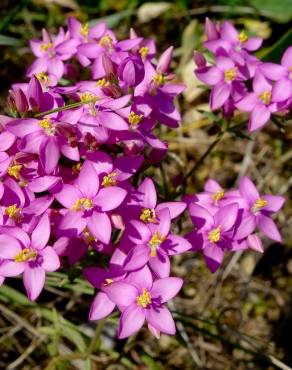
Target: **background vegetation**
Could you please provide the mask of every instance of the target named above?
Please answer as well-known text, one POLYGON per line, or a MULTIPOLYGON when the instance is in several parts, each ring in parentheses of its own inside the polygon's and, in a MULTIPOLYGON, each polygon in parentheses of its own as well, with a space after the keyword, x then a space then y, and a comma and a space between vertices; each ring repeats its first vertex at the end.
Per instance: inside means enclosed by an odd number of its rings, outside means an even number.
MULTIPOLYGON (((292 240, 291 236, 292 206, 289 196, 292 183, 291 120, 281 127, 271 123, 263 130, 252 135, 228 132, 220 142, 212 145, 221 124, 208 110, 207 93, 193 75, 192 49, 202 49, 204 17, 208 16, 215 20, 231 19, 237 26, 264 38, 264 46, 258 54, 265 59, 279 61, 283 50, 291 44, 292 35, 291 28, 292 0, 241 0, 152 2, 133 0, 18 0, 0 0, 0 112, 7 113, 5 106, 9 87, 12 83, 25 80, 25 69, 33 59, 27 42, 33 37, 40 37, 42 26, 53 32, 66 23, 66 16, 73 15, 84 21, 97 22, 104 19, 117 33, 118 37, 126 37, 131 26, 141 36, 155 38, 160 52, 170 45, 175 46, 175 61, 173 65, 179 78, 189 86, 178 103, 183 117, 181 129, 175 130, 162 129, 160 135, 169 142, 170 151, 160 167, 147 171, 155 180, 165 198, 170 197, 174 187, 187 172, 192 171, 186 186, 188 193, 200 191, 205 180, 210 177, 216 178, 226 188, 234 186, 240 177, 246 174, 252 177, 262 192, 286 195, 287 202, 278 220, 284 239, 283 245, 265 242, 266 250, 264 255, 248 252, 227 257, 222 269, 212 276, 201 257, 192 255, 176 258, 173 268, 175 274, 186 279, 183 291, 171 307, 177 320, 178 332, 176 337, 163 336, 158 342, 145 330, 126 341, 117 341, 115 335, 117 319, 114 315, 105 323, 88 322, 87 316, 94 292, 93 288, 79 277, 78 268, 68 272, 69 280, 63 273, 51 273, 44 289, 37 303, 30 303, 24 295, 21 280, 9 279, 0 291, 0 369, 46 370, 89 369, 119 370, 124 369, 154 370, 183 369, 241 370, 254 369, 291 369, 292 365, 292 240), (206 152, 211 145, 210 155, 202 161, 206 152)), ((190 226, 187 221, 181 226, 185 232, 190 226)))

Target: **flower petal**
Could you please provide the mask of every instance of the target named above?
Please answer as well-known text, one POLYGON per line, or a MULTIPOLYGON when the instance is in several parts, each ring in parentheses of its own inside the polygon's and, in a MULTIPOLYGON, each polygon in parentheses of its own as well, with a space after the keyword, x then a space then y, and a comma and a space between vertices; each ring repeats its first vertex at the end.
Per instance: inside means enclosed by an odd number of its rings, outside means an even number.
POLYGON ((78 185, 80 190, 85 197, 92 198, 97 194, 99 187, 99 179, 97 173, 94 168, 90 161, 85 161, 81 168, 81 169, 77 182, 78 185))
POLYGON ((121 205, 125 198, 127 194, 126 190, 120 187, 116 186, 109 186, 111 187, 101 188, 94 200, 94 204, 101 208, 100 209, 100 210, 106 212, 106 211, 110 211, 116 208, 121 205))
POLYGON ((134 286, 127 283, 121 282, 115 282, 113 283, 108 285, 103 288, 103 291, 107 294, 111 301, 120 306, 128 306, 135 302, 138 295, 138 290, 134 286))
POLYGON ((60 266, 60 261, 58 256, 54 249, 52 247, 48 246, 38 253, 43 257, 43 261, 41 267, 46 271, 52 272, 57 270, 60 266))
POLYGON ((145 315, 144 310, 135 304, 132 304, 124 310, 120 318, 118 330, 118 338, 121 339, 128 337, 136 332, 142 327, 145 320, 145 315))
POLYGON ((114 309, 116 304, 112 302, 104 292, 98 292, 91 305, 89 315, 89 320, 99 320, 104 318, 110 314, 114 309))
POLYGON ((177 295, 181 288, 183 284, 183 279, 175 277, 168 277, 160 279, 154 281, 153 286, 151 290, 151 297, 154 298, 158 299, 160 303, 164 303, 173 298, 177 295))
POLYGON ((278 229, 274 221, 269 217, 264 215, 265 214, 261 214, 256 217, 257 222, 257 225, 263 234, 267 236, 269 238, 278 242, 282 242, 282 238, 278 229))
POLYGON ((205 247, 203 251, 206 263, 211 272, 214 273, 220 266, 223 260, 224 255, 224 251, 219 247, 215 244, 210 244, 205 247))
POLYGON ((94 236, 99 240, 104 243, 107 244, 110 242, 111 234, 112 229, 110 220, 107 214, 94 211, 92 215, 88 218, 87 223, 87 225, 89 229, 93 236, 94 236))
POLYGON ((31 245, 36 249, 42 249, 47 245, 50 235, 50 222, 48 214, 44 214, 41 218, 35 229, 33 231, 31 237, 31 245))
POLYGON ((175 324, 171 314, 169 310, 164 306, 161 306, 156 308, 152 307, 148 310, 146 310, 146 318, 150 325, 151 325, 158 330, 162 332, 170 335, 174 335, 176 331, 175 324))
POLYGON ((32 301, 36 299, 38 297, 42 290, 44 286, 45 280, 45 270, 41 267, 34 267, 32 268, 27 268, 24 270, 23 277, 23 281, 26 291, 28 298, 32 301))

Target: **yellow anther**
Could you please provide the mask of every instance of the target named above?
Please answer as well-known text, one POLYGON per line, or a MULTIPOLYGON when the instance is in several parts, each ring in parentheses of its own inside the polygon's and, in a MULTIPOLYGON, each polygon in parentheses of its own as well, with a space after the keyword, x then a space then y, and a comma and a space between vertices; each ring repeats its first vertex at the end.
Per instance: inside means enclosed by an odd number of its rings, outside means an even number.
POLYGON ((93 207, 93 203, 91 199, 89 198, 79 198, 71 208, 71 210, 75 211, 88 210, 92 209, 93 207))
POLYGON ((53 47, 53 43, 52 42, 48 42, 50 43, 43 44, 40 46, 40 50, 45 51, 46 51, 53 47))
POLYGON ((259 97, 265 105, 268 105, 270 103, 272 96, 271 91, 267 90, 263 93, 258 95, 260 96, 259 97))
POLYGON ((208 240, 213 243, 217 243, 220 239, 220 234, 221 226, 218 226, 218 227, 212 230, 208 233, 208 240))
POLYGON ((19 221, 21 218, 21 213, 20 215, 21 209, 22 208, 18 208, 17 205, 18 204, 12 204, 14 205, 8 206, 5 210, 5 214, 10 218, 16 220, 14 221, 19 221))
POLYGON ((16 179, 20 179, 20 172, 23 166, 22 165, 18 165, 16 164, 11 166, 10 166, 7 171, 9 176, 14 177, 16 179))
POLYGON ((105 286, 109 285, 114 282, 114 280, 109 278, 105 279, 105 282, 103 284, 103 286, 105 286))
POLYGON ((132 111, 131 111, 128 117, 128 120, 131 126, 133 126, 138 125, 141 121, 143 117, 143 115, 134 114, 136 113, 132 111))
POLYGON ((143 208, 140 216, 140 220, 146 223, 155 223, 156 221, 156 214, 155 209, 153 209, 143 208))
POLYGON ((238 69, 239 68, 236 67, 229 69, 224 72, 224 81, 226 82, 230 82, 232 81, 237 77, 238 69))
POLYGON ((96 83, 97 88, 98 87, 102 87, 110 85, 109 84, 109 83, 105 78, 101 78, 103 79, 99 79, 96 83))
POLYGON ((107 36, 103 36, 100 40, 100 45, 103 47, 107 47, 112 48, 113 44, 113 41, 109 35, 105 35, 107 36))
POLYGON ((212 199, 213 199, 216 206, 218 206, 218 202, 224 197, 224 193, 225 195, 223 188, 222 190, 218 190, 215 194, 212 195, 212 199))
POLYGON ((98 99, 99 98, 95 95, 89 92, 85 92, 80 94, 80 99, 83 104, 90 104, 95 103, 98 99))
POLYGON ((24 187, 25 187, 29 184, 28 180, 25 180, 23 179, 19 181, 19 186, 24 187))
POLYGON ((158 231, 155 231, 154 236, 153 234, 152 238, 149 243, 149 246, 151 250, 151 257, 156 257, 156 251, 159 246, 165 241, 166 237, 163 235, 159 236, 158 231))
POLYGON ((245 32, 246 31, 241 31, 238 37, 238 40, 242 43, 244 43, 248 41, 248 37, 245 32))
POLYGON ((148 292, 146 288, 143 288, 142 294, 137 297, 137 304, 143 308, 147 308, 148 305, 152 304, 150 293, 151 292, 148 292))
POLYGON ((165 84, 166 81, 165 76, 161 73, 156 74, 153 78, 154 83, 155 82, 157 86, 161 86, 161 85, 165 84))
POLYGON ((89 32, 89 24, 87 23, 85 23, 81 25, 80 34, 83 36, 87 36, 89 32))
POLYGON ((147 47, 141 47, 139 51, 140 54, 143 59, 147 57, 145 56, 147 56, 149 52, 149 48, 147 47))
POLYGON ((35 75, 38 80, 42 83, 46 84, 46 85, 50 83, 50 80, 48 76, 45 72, 39 72, 41 73, 36 73, 35 75))
POLYGON ((288 68, 289 70, 289 77, 292 81, 292 65, 288 68))
POLYGON ((46 133, 46 134, 51 136, 55 134, 55 129, 52 125, 50 119, 51 118, 44 118, 44 119, 39 121, 38 124, 43 128, 46 133))
POLYGON ((265 200, 260 198, 256 200, 252 208, 253 213, 258 211, 264 207, 268 204, 267 200, 265 200))
POLYGON ((35 259, 37 255, 37 252, 34 250, 27 248, 25 248, 16 255, 15 254, 14 258, 13 258, 15 262, 23 262, 36 260, 35 259))
POLYGON ((80 172, 82 164, 80 163, 82 162, 78 162, 78 163, 72 166, 72 171, 74 174, 78 174, 80 172))
POLYGON ((102 180, 102 186, 107 187, 111 186, 115 186, 117 182, 115 178, 117 175, 117 173, 116 172, 113 172, 109 173, 110 174, 104 176, 102 180))

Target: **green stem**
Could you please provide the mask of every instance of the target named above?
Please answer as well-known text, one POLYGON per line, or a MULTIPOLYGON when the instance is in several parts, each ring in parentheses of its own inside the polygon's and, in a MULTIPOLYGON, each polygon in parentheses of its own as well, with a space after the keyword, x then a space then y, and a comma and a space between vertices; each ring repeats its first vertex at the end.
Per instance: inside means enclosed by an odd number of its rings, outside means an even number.
POLYGON ((69 104, 64 106, 53 109, 46 111, 35 114, 34 117, 36 118, 50 114, 66 110, 78 107, 82 105, 84 103, 80 102, 76 102, 76 103, 69 104))

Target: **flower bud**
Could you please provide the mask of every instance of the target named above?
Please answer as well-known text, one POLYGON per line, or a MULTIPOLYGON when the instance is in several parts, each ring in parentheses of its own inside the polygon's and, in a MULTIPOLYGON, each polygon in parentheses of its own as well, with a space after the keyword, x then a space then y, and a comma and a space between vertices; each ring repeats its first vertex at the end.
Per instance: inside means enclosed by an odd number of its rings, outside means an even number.
POLYGON ((122 63, 120 65, 118 69, 118 75, 121 81, 122 81, 129 87, 134 87, 141 83, 144 78, 145 72, 144 65, 140 56, 132 56, 124 59, 122 63))
POLYGON ((107 79, 111 79, 115 74, 115 70, 114 65, 111 59, 105 54, 103 54, 102 57, 102 62, 105 73, 105 75, 107 79))
POLYGON ((215 25, 211 20, 207 17, 205 21, 205 32, 208 41, 210 40, 214 40, 219 38, 219 35, 215 25))
POLYGON ((169 69, 172 60, 173 52, 173 46, 171 46, 165 51, 164 52, 160 57, 157 64, 157 71, 163 73, 167 73, 169 69))
POLYGON ((195 63, 198 66, 196 67, 202 68, 200 67, 205 67, 207 63, 205 58, 202 53, 195 51, 194 51, 193 55, 193 59, 195 63))

